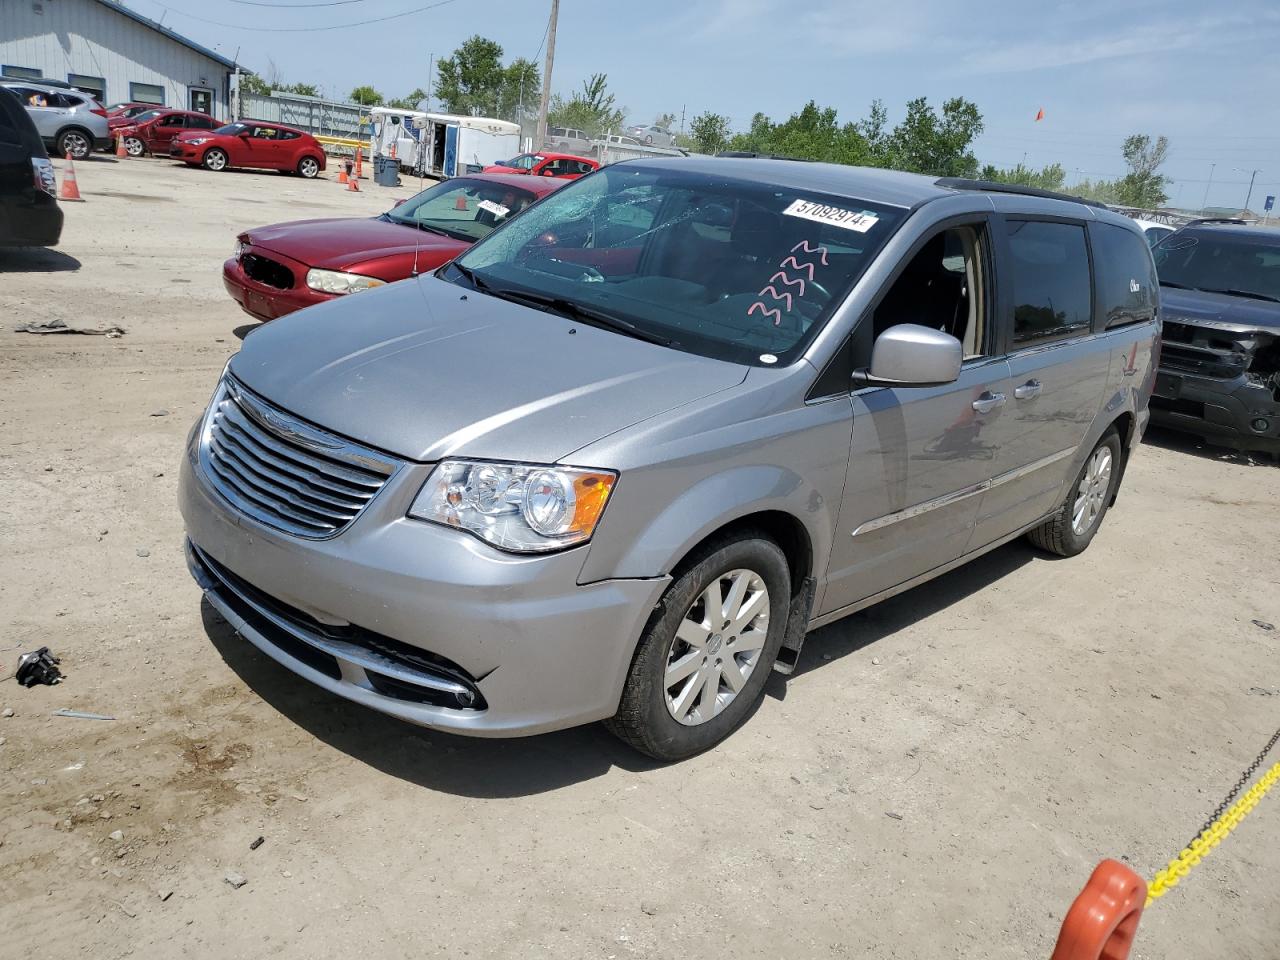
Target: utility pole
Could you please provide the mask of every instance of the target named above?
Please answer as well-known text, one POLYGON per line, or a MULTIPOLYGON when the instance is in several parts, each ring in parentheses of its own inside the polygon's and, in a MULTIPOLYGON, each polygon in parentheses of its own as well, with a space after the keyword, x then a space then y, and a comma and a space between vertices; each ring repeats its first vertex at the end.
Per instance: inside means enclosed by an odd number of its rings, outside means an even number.
POLYGON ((427 80, 426 97, 426 112, 431 112, 431 100, 434 84, 434 53, 431 53, 429 61, 429 67, 427 80))
POLYGON ((1202 205, 1200 210, 1202 217, 1206 208, 1210 189, 1213 179, 1214 171, 1216 167, 1216 163, 1211 163, 1211 167, 1208 181, 1205 188, 1202 205))
POLYGON ((546 138, 549 101, 551 93, 551 86, 558 13, 559 0, 552 0, 547 39, 547 47, 543 81, 543 86, 534 149, 539 149, 546 138))
POLYGON ((686 105, 682 104, 682 108, 680 124, 680 134, 683 135, 685 131, 685 127, 686 105))
POLYGON ((1246 173, 1250 173, 1250 179, 1248 191, 1245 204, 1242 213, 1248 214, 1249 210, 1249 205, 1251 201, 1252 192, 1257 173, 1263 171, 1257 169, 1253 170, 1247 170, 1240 168, 1233 168, 1235 172, 1246 173))

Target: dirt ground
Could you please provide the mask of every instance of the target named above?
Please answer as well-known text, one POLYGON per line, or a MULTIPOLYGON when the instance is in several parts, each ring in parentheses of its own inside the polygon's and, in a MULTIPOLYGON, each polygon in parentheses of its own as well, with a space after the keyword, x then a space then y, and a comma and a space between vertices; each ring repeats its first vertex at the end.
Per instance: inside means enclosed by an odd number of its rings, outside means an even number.
MULTIPOLYGON (((248 323, 221 287, 219 271, 239 229, 293 218, 372 215, 413 188, 346 193, 330 178, 312 182, 270 173, 211 174, 155 160, 79 164, 83 205, 68 204, 63 244, 55 251, 0 251, 0 659, 46 643, 63 659, 66 683, 28 690, 0 682, 0 798, 0 957, 404 957, 545 958, 1048 957, 1064 911, 1100 858, 1118 857, 1148 877, 1190 838, 1280 723, 1280 635, 1251 621, 1280 624, 1280 468, 1169 435, 1152 436, 1134 458, 1117 506, 1085 556, 1056 562, 1019 543, 810 637, 797 676, 773 679, 758 715, 722 747, 683 764, 654 766, 593 727, 511 742, 434 735, 312 689, 235 637, 202 601, 184 566, 174 488, 183 439, 248 323), (15 322, 60 319, 72 325, 125 327, 122 338, 15 334, 15 322), (113 722, 51 717, 59 706, 113 715, 113 722)), ((1135 958, 1280 958, 1280 794, 1266 800, 1219 850, 1142 918, 1135 958)))

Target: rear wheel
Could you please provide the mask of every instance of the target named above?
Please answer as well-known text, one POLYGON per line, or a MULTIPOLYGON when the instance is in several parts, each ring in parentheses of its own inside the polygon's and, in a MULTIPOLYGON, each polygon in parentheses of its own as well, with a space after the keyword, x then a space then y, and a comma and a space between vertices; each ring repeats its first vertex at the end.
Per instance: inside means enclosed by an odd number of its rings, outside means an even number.
POLYGON ((140 139, 133 137, 125 137, 124 144, 126 152, 130 157, 141 157, 145 152, 145 145, 140 139))
POLYGON ((319 162, 313 157, 302 157, 299 163, 297 169, 298 174, 303 177, 309 179, 315 178, 319 172, 319 162))
POLYGON ((790 574, 784 554, 774 542, 757 533, 744 533, 709 549, 673 583, 642 638, 629 672, 617 714, 606 724, 612 732, 638 750, 658 760, 671 761, 689 757, 721 742, 748 718, 759 703, 785 631, 790 595, 790 574))
POLYGON ((204 155, 203 160, 203 164, 209 171, 219 172, 225 170, 227 166, 228 160, 227 154, 221 148, 211 148, 204 155))
POLYGON ((88 133, 78 129, 70 129, 60 133, 56 141, 56 149, 59 156, 64 157, 70 154, 74 160, 82 160, 89 156, 92 150, 92 139, 88 133))
POLYGON ((1058 511, 1042 525, 1028 533, 1028 539, 1041 549, 1065 557, 1078 555, 1087 548, 1100 527, 1114 495, 1120 477, 1121 447, 1118 432, 1111 426, 1087 458, 1058 511))

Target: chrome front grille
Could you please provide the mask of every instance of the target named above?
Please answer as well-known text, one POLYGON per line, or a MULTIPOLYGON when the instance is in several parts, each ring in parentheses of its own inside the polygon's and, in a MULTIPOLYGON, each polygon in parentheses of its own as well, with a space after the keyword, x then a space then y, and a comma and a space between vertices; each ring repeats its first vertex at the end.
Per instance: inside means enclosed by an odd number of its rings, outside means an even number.
POLYGON ((228 377, 220 385, 204 421, 200 450, 201 465, 211 485, 237 510, 269 526, 305 539, 325 539, 337 535, 354 521, 400 465, 394 459, 314 427, 269 404, 228 377))

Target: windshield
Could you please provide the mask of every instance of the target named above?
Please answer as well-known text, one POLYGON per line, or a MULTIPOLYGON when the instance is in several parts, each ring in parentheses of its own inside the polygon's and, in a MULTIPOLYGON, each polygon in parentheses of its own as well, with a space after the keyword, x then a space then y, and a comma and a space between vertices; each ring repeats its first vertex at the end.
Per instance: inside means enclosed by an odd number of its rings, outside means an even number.
POLYGON ((804 349, 905 216, 905 210, 871 202, 686 171, 622 164, 605 168, 562 189, 460 258, 461 267, 442 274, 491 292, 548 298, 615 319, 648 339, 659 339, 678 349, 736 362, 766 365, 789 362, 804 349))
POLYGON ((387 213, 385 217, 392 222, 418 227, 462 241, 473 242, 486 236, 497 226, 535 200, 535 193, 482 180, 453 179, 426 190, 387 213))
POLYGON ((544 159, 541 155, 531 154, 523 154, 509 160, 499 162, 508 167, 527 170, 531 169, 536 163, 544 159))
POLYGON ((1169 236, 1154 248, 1153 253, 1161 283, 1167 286, 1233 294, 1267 300, 1280 300, 1280 237, 1260 231, 1257 238, 1192 231, 1169 236))
POLYGON ((212 132, 217 134, 234 136, 249 128, 248 125, 240 122, 233 122, 217 128, 212 132))

